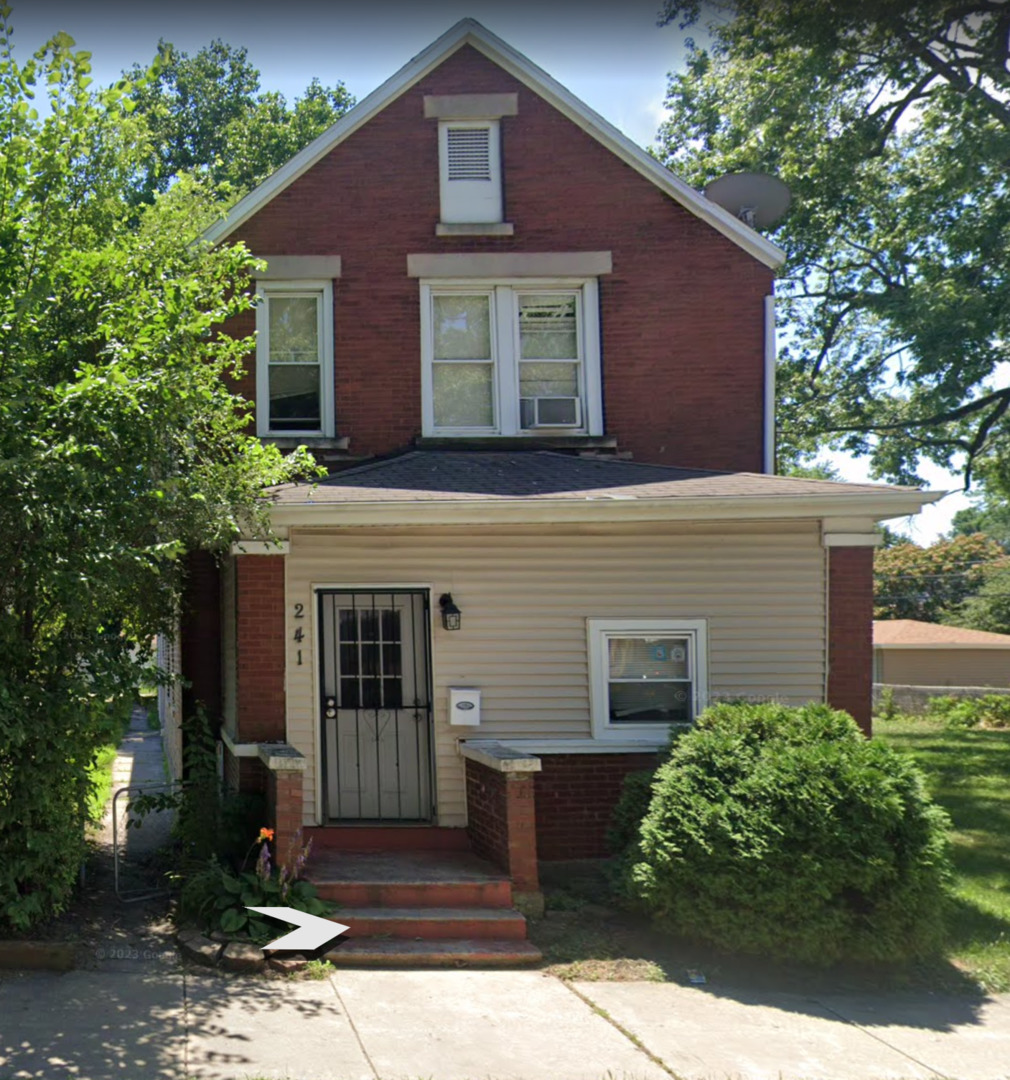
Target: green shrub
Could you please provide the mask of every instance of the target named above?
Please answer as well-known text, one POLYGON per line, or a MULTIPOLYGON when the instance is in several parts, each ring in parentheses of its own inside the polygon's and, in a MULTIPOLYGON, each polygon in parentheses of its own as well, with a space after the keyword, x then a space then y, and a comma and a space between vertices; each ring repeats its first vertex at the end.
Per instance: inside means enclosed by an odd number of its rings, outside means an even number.
POLYGON ((631 772, 624 779, 621 795, 614 809, 606 837, 608 849, 615 854, 620 854, 625 852, 637 843, 641 823, 649 808, 652 796, 652 784, 655 774, 654 770, 631 772))
POLYGON ((900 712, 897 706, 893 687, 887 686, 881 692, 879 700, 874 711, 875 717, 883 721, 892 721, 897 718, 900 712))
POLYGON ((850 716, 821 705, 796 708, 766 704, 713 706, 700 716, 694 729, 678 740, 656 775, 650 807, 641 825, 638 857, 628 865, 624 889, 666 928, 732 950, 821 963, 842 959, 889 960, 932 954, 941 944, 944 885, 948 875, 946 814, 929 800, 921 775, 912 762, 880 741, 865 739, 850 716))
POLYGON ((1003 729, 1010 727, 1010 695, 988 694, 975 697, 958 698, 951 696, 943 696, 930 699, 927 706, 927 715, 942 719, 950 728, 971 728, 978 727, 1003 729))

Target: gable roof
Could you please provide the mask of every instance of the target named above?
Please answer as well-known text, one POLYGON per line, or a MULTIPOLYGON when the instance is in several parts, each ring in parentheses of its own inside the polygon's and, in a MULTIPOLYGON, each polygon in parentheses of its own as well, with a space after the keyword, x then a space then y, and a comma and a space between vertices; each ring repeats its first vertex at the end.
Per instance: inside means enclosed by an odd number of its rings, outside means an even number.
POLYGON ((283 485, 272 490, 274 524, 320 521, 353 524, 366 517, 404 523, 421 517, 460 522, 596 520, 665 520, 814 518, 825 515, 863 515, 882 519, 916 512, 937 494, 887 485, 851 484, 741 472, 733 473, 642 464, 621 460, 583 458, 552 451, 492 451, 418 450, 337 472, 320 482, 283 485))
POLYGON ((875 620, 873 624, 873 643, 875 647, 912 648, 957 648, 1010 649, 1010 635, 930 623, 916 620, 899 619, 895 620, 875 620))
POLYGON ((468 44, 503 68, 690 212, 699 217, 766 266, 776 270, 786 258, 781 249, 670 172, 664 166, 531 61, 473 19, 465 17, 350 110, 343 117, 238 202, 223 220, 208 229, 204 236, 210 243, 220 242, 365 123, 459 49, 468 44))

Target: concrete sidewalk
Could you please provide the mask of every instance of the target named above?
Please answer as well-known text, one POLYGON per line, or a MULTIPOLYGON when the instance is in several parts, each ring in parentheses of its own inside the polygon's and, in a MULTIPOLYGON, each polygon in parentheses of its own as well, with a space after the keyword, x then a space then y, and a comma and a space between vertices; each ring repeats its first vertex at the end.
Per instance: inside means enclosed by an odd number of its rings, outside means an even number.
POLYGON ((525 971, 389 971, 340 969, 324 980, 292 982, 168 969, 138 957, 131 969, 0 975, 0 1079, 27 1077, 139 1080, 251 1080, 418 1080, 667 1080, 670 1076, 693 1080, 889 1080, 946 1077, 967 1080, 1010 1079, 1010 996, 969 999, 920 994, 816 997, 649 983, 563 983, 550 975, 525 971))

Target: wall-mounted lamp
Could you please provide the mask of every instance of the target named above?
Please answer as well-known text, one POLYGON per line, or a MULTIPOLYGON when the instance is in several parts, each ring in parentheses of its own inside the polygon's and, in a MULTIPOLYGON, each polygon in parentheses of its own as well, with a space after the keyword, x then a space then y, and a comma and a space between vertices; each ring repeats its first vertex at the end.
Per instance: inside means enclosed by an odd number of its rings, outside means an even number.
POLYGON ((444 628, 449 631, 459 630, 461 627, 461 612, 454 602, 451 593, 446 593, 441 595, 439 602, 442 618, 442 624, 444 628))

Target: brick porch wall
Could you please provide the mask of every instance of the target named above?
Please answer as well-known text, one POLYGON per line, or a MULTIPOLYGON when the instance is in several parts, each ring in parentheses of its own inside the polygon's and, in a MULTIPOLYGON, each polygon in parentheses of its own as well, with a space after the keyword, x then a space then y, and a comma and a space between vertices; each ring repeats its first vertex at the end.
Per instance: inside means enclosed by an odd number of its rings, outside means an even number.
POLYGON ((235 757, 225 744, 223 748, 223 762, 224 782, 228 791, 235 792, 265 793, 267 789, 267 776, 266 771, 259 759, 254 757, 235 757))
POLYGON ((624 779, 629 773, 655 768, 659 754, 645 753, 623 754, 594 754, 541 754, 542 771, 535 776, 536 821, 536 838, 538 855, 544 861, 603 857, 609 855, 605 838, 614 808, 621 794, 624 779))
POLYGON ((237 735, 241 742, 282 741, 286 734, 284 591, 284 557, 276 555, 244 555, 236 557, 236 581, 237 609, 236 632, 237 679, 236 694, 237 735))
POLYGON ((871 734, 873 648, 872 643, 873 593, 873 547, 832 547, 828 549, 829 583, 828 607, 829 613, 828 644, 828 702, 835 708, 849 712, 867 735, 871 734))
POLYGON ((266 786, 268 819, 271 827, 275 830, 274 847, 277 862, 282 865, 289 859, 296 837, 302 826, 302 803, 303 773, 299 771, 283 771, 265 770, 267 778, 266 786))
POLYGON ((532 893, 538 891, 536 812, 532 774, 505 774, 472 760, 466 760, 466 780, 468 823, 467 830, 474 853, 494 863, 510 874, 514 888, 521 893, 532 893))

